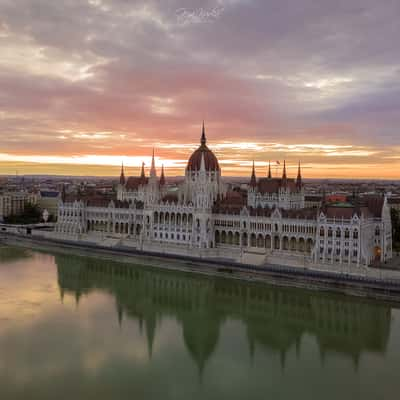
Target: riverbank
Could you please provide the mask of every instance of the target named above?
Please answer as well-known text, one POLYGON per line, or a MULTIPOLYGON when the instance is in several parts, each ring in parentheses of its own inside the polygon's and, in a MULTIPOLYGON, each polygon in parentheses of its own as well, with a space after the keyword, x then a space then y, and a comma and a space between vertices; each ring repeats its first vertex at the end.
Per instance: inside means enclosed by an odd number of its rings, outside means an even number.
POLYGON ((297 268, 276 265, 260 266, 229 261, 199 258, 136 250, 131 248, 117 247, 110 248, 92 244, 24 235, 10 234, 0 234, 0 242, 7 245, 20 246, 33 249, 67 253, 73 252, 79 255, 106 258, 127 263, 190 273, 203 274, 247 281, 256 281, 278 286, 298 288, 317 291, 328 291, 347 295, 400 303, 400 280, 396 279, 372 278, 340 273, 297 268))

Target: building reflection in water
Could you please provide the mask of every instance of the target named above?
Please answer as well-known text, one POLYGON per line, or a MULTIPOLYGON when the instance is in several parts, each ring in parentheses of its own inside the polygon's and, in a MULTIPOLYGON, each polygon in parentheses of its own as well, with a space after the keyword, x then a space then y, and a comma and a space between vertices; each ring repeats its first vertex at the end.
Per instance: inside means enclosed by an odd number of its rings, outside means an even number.
POLYGON ((185 346, 196 363, 201 374, 216 348, 219 338, 221 325, 229 318, 242 321, 246 327, 250 356, 254 357, 254 352, 265 349, 279 353, 282 368, 285 367, 286 355, 290 347, 295 346, 297 356, 301 357, 301 344, 303 335, 308 334, 316 337, 322 363, 327 352, 335 352, 351 358, 356 369, 362 352, 385 353, 389 336, 391 320, 391 308, 387 305, 344 296, 290 289, 285 289, 259 284, 166 271, 103 260, 73 256, 57 255, 56 260, 61 298, 65 293, 74 295, 78 305, 81 296, 98 289, 114 294, 116 302, 116 312, 121 325, 125 317, 137 321, 141 331, 147 335, 148 352, 151 358, 158 323, 164 316, 173 316, 182 326, 185 346))

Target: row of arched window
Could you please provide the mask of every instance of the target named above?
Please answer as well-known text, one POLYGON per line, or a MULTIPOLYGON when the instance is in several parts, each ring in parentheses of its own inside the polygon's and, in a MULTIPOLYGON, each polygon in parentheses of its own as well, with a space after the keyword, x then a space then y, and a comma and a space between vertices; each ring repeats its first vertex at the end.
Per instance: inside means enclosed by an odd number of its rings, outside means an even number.
POLYGON ((190 213, 179 213, 171 212, 173 213, 165 212, 159 212, 155 211, 153 217, 153 222, 156 224, 160 223, 161 224, 175 224, 179 225, 183 224, 184 225, 189 224, 190 226, 193 222, 193 215, 190 213))
POLYGON ((338 238, 344 237, 345 238, 350 238, 351 235, 354 239, 358 239, 359 235, 358 228, 351 230, 349 228, 345 228, 344 230, 340 228, 337 228, 334 232, 334 229, 330 227, 327 230, 323 227, 321 227, 319 233, 320 237, 324 237, 326 232, 328 237, 333 237, 335 231, 335 237, 338 238))

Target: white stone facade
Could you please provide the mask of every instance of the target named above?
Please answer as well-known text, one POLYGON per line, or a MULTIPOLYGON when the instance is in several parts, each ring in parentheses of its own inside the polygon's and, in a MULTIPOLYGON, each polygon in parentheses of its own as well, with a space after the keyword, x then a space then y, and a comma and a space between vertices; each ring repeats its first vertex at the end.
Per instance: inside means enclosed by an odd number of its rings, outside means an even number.
POLYGON ((376 261, 382 262, 391 258, 392 249, 390 211, 385 197, 375 199, 373 204, 348 206, 322 205, 320 209, 304 209, 304 190, 301 184, 300 167, 297 181, 291 181, 285 177, 278 182, 269 177, 254 183, 255 174, 247 194, 229 193, 221 180, 221 173, 216 156, 207 148, 203 129, 202 144, 191 157, 185 172, 184 181, 172 196, 166 189, 164 173, 158 179, 154 162, 154 154, 149 179, 145 176, 143 167, 141 177, 125 179, 122 171, 116 199, 98 204, 89 198, 60 201, 56 233, 79 240, 95 235, 103 240, 113 238, 140 249, 168 249, 173 253, 215 257, 221 256, 244 261, 249 259, 246 255, 255 254, 264 262, 281 263, 297 265, 303 263, 367 266, 376 261), (277 193, 272 193, 270 188, 278 185, 277 193))

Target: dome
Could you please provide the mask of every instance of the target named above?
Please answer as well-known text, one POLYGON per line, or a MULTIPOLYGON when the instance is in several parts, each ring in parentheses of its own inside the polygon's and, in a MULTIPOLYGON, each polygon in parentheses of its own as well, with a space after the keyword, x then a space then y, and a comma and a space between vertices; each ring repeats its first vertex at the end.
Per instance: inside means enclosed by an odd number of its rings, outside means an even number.
POLYGON ((219 171, 219 165, 218 160, 212 151, 207 147, 205 133, 204 124, 203 122, 203 126, 201 139, 201 143, 200 147, 193 152, 189 159, 187 167, 189 171, 196 171, 200 170, 201 166, 201 161, 204 154, 205 169, 208 171, 219 171))

